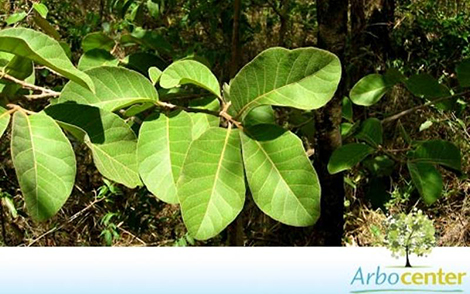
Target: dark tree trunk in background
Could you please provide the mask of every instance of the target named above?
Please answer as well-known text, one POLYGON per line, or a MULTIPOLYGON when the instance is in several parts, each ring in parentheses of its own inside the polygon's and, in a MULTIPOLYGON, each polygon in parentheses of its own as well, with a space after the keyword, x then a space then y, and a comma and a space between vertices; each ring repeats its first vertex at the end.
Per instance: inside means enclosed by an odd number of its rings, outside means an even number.
MULTIPOLYGON (((315 245, 334 246, 340 246, 343 234, 344 228, 343 212, 344 208, 344 195, 343 176, 340 174, 330 175, 327 170, 328 161, 333 151, 341 146, 341 136, 340 132, 341 114, 341 99, 345 92, 343 83, 341 83, 335 96, 325 107, 318 111, 316 119, 317 141, 315 152, 315 165, 320 178, 322 188, 321 209, 321 216, 315 227, 314 238, 312 241, 315 245)), ((346 44, 348 29, 348 0, 317 0, 317 11, 319 28, 318 35, 318 46, 334 53, 340 58, 344 66, 344 55, 346 44)))
POLYGON ((362 77, 367 74, 375 72, 379 68, 382 70, 387 67, 386 62, 395 56, 391 40, 391 35, 395 22, 395 0, 377 0, 373 1, 363 0, 353 0, 351 3, 351 40, 350 53, 347 59, 350 66, 348 74, 347 84, 351 87, 355 83, 362 77))
POLYGON ((286 34, 288 26, 289 18, 289 9, 290 5, 289 0, 285 0, 281 1, 282 4, 280 14, 279 12, 280 21, 279 38, 278 42, 279 46, 285 47, 286 45, 286 34))
POLYGON ((376 52, 381 60, 383 64, 388 59, 393 56, 393 50, 390 35, 394 25, 395 4, 395 0, 380 0, 371 13, 368 21, 368 25, 366 37, 366 44, 370 44, 372 52, 376 52))
MULTIPOLYGON (((241 54, 240 53, 240 27, 239 29, 241 10, 241 0, 234 0, 234 4, 233 23, 231 53, 230 74, 230 78, 233 78, 239 70, 241 54)), ((233 246, 244 246, 244 216, 242 211, 234 222, 227 227, 227 237, 228 245, 233 246)))
POLYGON ((234 9, 233 18, 232 41, 231 50, 232 50, 231 54, 230 73, 230 78, 233 78, 237 72, 239 68, 240 62, 240 26, 241 4, 241 0, 234 0, 234 4, 233 9, 234 9))

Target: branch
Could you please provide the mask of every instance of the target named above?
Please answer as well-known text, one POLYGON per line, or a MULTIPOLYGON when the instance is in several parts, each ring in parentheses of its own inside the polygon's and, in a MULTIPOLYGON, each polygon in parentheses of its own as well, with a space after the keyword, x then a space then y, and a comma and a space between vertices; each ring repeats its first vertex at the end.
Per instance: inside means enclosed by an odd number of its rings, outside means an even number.
POLYGON ((35 114, 35 112, 25 109, 18 105, 14 104, 7 104, 7 107, 11 109, 6 112, 8 114, 12 114, 17 111, 23 112, 30 115, 33 114, 35 114))
POLYGON ((432 101, 430 101, 422 105, 416 106, 400 112, 384 119, 382 120, 382 124, 384 124, 389 123, 415 111, 435 104, 446 100, 463 96, 470 94, 470 91, 467 91, 463 92, 448 96, 436 99, 432 101))
POLYGON ((223 108, 220 112, 208 110, 206 109, 197 108, 193 108, 176 105, 169 103, 161 101, 157 101, 156 104, 161 107, 164 108, 171 110, 176 109, 185 110, 183 111, 194 113, 204 113, 215 116, 224 118, 225 119, 230 123, 234 124, 237 128, 242 129, 243 129, 243 127, 241 123, 233 118, 231 115, 227 113, 228 109, 229 108, 231 104, 230 102, 226 103, 223 103, 223 108))
POLYGON ((41 94, 37 95, 30 95, 24 96, 30 99, 46 98, 53 97, 58 97, 60 94, 60 92, 53 91, 53 90, 31 84, 24 81, 16 78, 2 71, 1 73, 0 71, 0 79, 4 78, 5 79, 15 83, 21 85, 23 88, 41 92, 41 94))

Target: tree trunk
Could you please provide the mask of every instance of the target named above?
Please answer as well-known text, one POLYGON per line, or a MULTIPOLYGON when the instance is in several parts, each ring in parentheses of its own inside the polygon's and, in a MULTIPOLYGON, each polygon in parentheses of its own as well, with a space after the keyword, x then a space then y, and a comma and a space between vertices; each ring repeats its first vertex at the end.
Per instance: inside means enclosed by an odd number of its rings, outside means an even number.
POLYGON ((406 263, 405 267, 410 268, 412 267, 409 260, 409 249, 407 245, 406 250, 406 263))
POLYGON ((239 29, 241 10, 241 0, 234 0, 233 26, 232 33, 231 55, 230 72, 230 78, 234 77, 237 72, 239 68, 240 60, 240 46, 239 41, 240 29, 239 29))
POLYGON ((280 19, 280 25, 278 41, 278 45, 282 47, 286 47, 286 34, 288 26, 289 18, 289 9, 290 5, 289 0, 284 0, 283 2, 282 0, 282 5, 281 10, 279 15, 280 19))
MULTIPOLYGON (((327 246, 341 246, 341 242, 344 230, 343 209, 344 211, 344 195, 343 176, 340 174, 330 175, 327 170, 328 161, 334 150, 341 146, 341 136, 340 132, 341 116, 341 99, 345 93, 344 84, 341 83, 335 96, 324 108, 319 111, 316 117, 316 128, 318 131, 316 149, 315 165, 318 171, 322 188, 321 209, 321 216, 315 228, 313 244, 327 246)), ((346 44, 348 15, 348 0, 317 0, 317 11, 319 27, 318 36, 318 46, 334 53, 339 57, 344 65, 344 53, 346 44)))

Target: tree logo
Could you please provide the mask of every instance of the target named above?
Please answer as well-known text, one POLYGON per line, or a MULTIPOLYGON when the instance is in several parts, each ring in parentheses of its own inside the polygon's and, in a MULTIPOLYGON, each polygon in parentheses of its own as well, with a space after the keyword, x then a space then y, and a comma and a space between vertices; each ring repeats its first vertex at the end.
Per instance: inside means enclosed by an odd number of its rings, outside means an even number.
POLYGON ((402 213, 392 215, 387 218, 385 228, 386 226, 385 244, 395 258, 406 256, 406 263, 405 267, 412 267, 410 263, 409 256, 414 253, 418 256, 422 256, 430 253, 436 244, 435 231, 433 223, 421 210, 414 209, 413 211, 408 214, 402 213))

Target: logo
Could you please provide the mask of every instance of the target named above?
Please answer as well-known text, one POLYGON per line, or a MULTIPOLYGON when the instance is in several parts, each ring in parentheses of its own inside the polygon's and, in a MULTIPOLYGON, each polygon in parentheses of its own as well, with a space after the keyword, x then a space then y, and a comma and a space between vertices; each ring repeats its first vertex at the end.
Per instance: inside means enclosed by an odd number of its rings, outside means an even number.
POLYGON ((399 293, 463 293, 463 286, 467 273, 460 271, 453 271, 442 268, 449 265, 442 265, 436 268, 425 265, 417 266, 413 267, 409 257, 413 254, 417 256, 428 256, 436 244, 435 231, 433 223, 422 211, 414 209, 410 214, 399 213, 388 217, 384 224, 385 229, 385 233, 383 237, 383 243, 396 259, 404 258, 403 263, 398 266, 382 266, 378 265, 374 267, 359 266, 350 280, 351 289, 350 293, 388 293, 392 292, 399 293))

